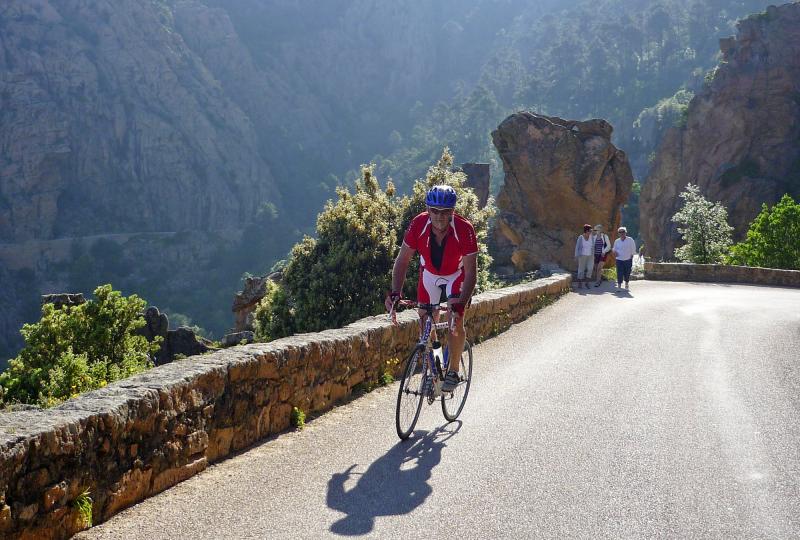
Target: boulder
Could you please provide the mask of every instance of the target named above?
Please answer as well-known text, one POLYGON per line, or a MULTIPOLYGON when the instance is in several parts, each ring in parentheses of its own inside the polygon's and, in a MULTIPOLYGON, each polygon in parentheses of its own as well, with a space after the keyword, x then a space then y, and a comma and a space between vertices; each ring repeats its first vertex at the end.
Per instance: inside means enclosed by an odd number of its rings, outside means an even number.
POLYGON ((574 244, 585 223, 602 224, 608 234, 619 226, 621 217, 620 209, 630 194, 633 178, 626 154, 611 143, 612 126, 604 120, 573 121, 526 112, 519 112, 507 117, 491 135, 504 167, 505 183, 497 198, 498 213, 493 239, 495 260, 500 269, 512 273, 526 272, 547 265, 555 264, 565 268, 574 268, 574 244))
POLYGON ((247 343, 252 343, 255 339, 254 332, 250 331, 243 331, 239 332, 231 333, 226 335, 222 338, 221 343, 223 347, 228 347, 241 344, 243 341, 247 343))
POLYGON ((201 354, 213 350, 208 345, 203 338, 198 338, 192 329, 187 327, 179 327, 178 329, 168 331, 166 339, 159 354, 163 358, 168 358, 167 362, 171 362, 177 356, 187 357, 201 354))
POLYGON ((41 300, 42 305, 47 304, 53 304, 57 310, 65 306, 70 307, 79 305, 85 303, 86 301, 82 293, 57 293, 55 294, 50 294, 42 295, 41 300))
POLYGON ((160 312, 158 308, 150 305, 144 313, 145 325, 138 332, 152 342, 157 337, 162 337, 161 347, 155 356, 154 362, 157 366, 172 362, 176 356, 186 357, 204 353, 212 349, 208 340, 197 336, 191 328, 181 327, 175 330, 169 330, 169 321, 167 315, 160 312))

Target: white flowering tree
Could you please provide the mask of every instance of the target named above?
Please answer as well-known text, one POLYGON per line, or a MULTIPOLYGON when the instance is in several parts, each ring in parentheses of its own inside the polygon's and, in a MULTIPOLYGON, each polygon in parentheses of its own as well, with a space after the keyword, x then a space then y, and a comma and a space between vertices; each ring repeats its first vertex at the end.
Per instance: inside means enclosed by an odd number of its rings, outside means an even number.
POLYGON ((689 183, 680 196, 684 201, 682 208, 672 217, 672 221, 678 224, 678 230, 685 244, 675 249, 675 255, 680 261, 701 264, 715 264, 722 263, 727 255, 732 243, 731 236, 733 228, 727 223, 727 209, 718 202, 712 203, 701 194, 698 186, 689 183))

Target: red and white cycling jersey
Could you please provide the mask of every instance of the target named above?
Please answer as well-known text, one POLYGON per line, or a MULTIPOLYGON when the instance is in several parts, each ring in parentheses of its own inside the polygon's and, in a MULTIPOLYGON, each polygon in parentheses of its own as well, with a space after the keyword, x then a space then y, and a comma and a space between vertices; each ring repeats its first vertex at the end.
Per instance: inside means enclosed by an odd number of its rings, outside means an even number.
POLYGON ((471 255, 478 252, 477 240, 474 228, 470 222, 454 213, 446 239, 440 268, 433 267, 431 255, 431 244, 433 240, 431 236, 431 222, 427 212, 423 212, 412 220, 405 234, 403 242, 409 247, 417 251, 421 258, 421 267, 434 275, 448 275, 456 273, 463 265, 462 260, 464 256, 471 255))
MULTIPOLYGON (((426 211, 415 217, 410 224, 403 241, 405 245, 419 252, 421 261, 421 268, 418 285, 417 301, 421 303, 438 303, 460 295, 464 277, 463 266, 463 257, 477 253, 478 249, 476 235, 472 224, 460 216, 454 214, 448 232, 445 237, 440 266, 434 267, 431 251, 432 236, 430 219, 426 211)), ((456 308, 459 313, 463 314, 463 306, 456 308)))

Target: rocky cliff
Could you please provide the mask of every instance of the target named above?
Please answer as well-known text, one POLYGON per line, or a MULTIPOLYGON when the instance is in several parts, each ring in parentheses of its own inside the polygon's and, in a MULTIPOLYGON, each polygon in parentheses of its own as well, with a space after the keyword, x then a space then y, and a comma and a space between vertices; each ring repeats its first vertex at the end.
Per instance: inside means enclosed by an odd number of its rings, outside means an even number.
POLYGON ((643 188, 640 201, 642 236, 649 254, 660 259, 672 258, 679 239, 671 218, 680 206, 679 194, 689 182, 699 185, 706 198, 720 201, 728 208, 730 224, 735 227, 735 236, 741 238, 763 203, 774 203, 785 193, 800 196, 800 2, 767 9, 765 13, 754 15, 739 22, 737 37, 720 40, 722 59, 717 69, 707 77, 708 84, 690 103, 686 125, 667 134, 658 152, 651 172, 643 188))
POLYGON ((12 0, 0 5, 0 104, 2 123, 0 138, 0 239, 4 242, 129 231, 219 230, 240 227, 264 201, 281 201, 269 168, 260 155, 253 125, 239 106, 231 99, 177 31, 171 10, 156 8, 158 3, 129 0, 85 2, 80 1, 12 0))
POLYGON ((491 135, 502 160, 505 174, 505 183, 497 198, 498 214, 495 230, 496 263, 502 266, 513 266, 513 271, 526 271, 537 268, 544 263, 556 263, 565 268, 573 268, 575 243, 584 223, 601 224, 609 231, 618 228, 621 219, 620 208, 630 194, 633 178, 626 155, 610 143, 612 126, 603 120, 571 121, 524 112, 509 116, 491 135))

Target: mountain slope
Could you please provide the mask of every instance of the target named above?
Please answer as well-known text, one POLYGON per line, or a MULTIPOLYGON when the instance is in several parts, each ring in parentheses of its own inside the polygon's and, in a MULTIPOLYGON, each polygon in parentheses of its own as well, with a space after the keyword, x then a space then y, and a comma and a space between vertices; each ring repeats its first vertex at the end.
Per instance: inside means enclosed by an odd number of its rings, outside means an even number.
POLYGON ((785 193, 800 196, 800 2, 770 8, 764 13, 747 18, 740 23, 736 38, 721 40, 722 59, 709 84, 690 103, 685 127, 672 130, 666 137, 658 152, 653 169, 642 191, 641 204, 642 233, 649 253, 658 258, 672 258, 678 237, 675 226, 670 220, 681 204, 678 195, 689 182, 697 184, 708 199, 721 201, 728 209, 730 222, 735 228, 735 237, 742 238, 749 224, 759 212, 763 203, 773 204, 785 193))

